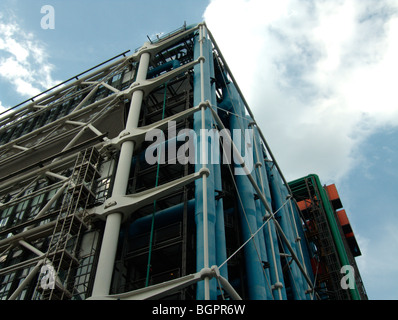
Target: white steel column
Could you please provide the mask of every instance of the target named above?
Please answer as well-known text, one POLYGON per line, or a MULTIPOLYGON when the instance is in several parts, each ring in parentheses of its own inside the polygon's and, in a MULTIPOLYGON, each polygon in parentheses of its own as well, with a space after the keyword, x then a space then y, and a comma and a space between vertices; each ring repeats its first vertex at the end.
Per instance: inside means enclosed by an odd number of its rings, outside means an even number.
MULTIPOLYGON (((204 253, 204 268, 209 268, 209 250, 208 227, 208 211, 207 202, 208 198, 207 193, 207 176, 203 175, 202 179, 203 187, 203 231, 204 253)), ((205 102, 204 81, 204 59, 200 59, 200 69, 201 101, 202 106, 205 102)), ((202 164, 202 168, 206 168, 207 154, 207 144, 202 140, 206 137, 201 137, 201 142, 202 164)), ((203 42, 205 38, 205 30, 204 25, 201 25, 199 31, 200 57, 203 57, 203 42)), ((210 300, 210 278, 205 276, 204 281, 204 290, 205 300, 210 300)), ((205 119, 205 107, 201 107, 202 129, 202 134, 206 128, 205 119)))
MULTIPOLYGON (((107 216, 106 223, 96 274, 93 290, 92 297, 108 295, 110 291, 113 271, 117 248, 119 234, 123 216, 122 213, 113 213, 107 216)), ((126 141, 121 144, 121 149, 113 187, 112 196, 121 196, 126 195, 129 175, 135 143, 132 141, 126 141)), ((125 130, 133 130, 137 128, 139 119, 142 102, 144 94, 143 90, 135 90, 132 95, 129 113, 125 130)), ((146 52, 141 55, 136 79, 136 83, 146 80, 147 71, 149 66, 150 54, 146 52)))

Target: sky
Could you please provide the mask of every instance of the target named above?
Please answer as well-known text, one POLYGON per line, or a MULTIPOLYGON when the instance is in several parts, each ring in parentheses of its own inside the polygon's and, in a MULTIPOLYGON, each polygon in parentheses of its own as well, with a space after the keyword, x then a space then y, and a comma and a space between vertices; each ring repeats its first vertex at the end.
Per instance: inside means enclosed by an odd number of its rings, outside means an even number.
POLYGON ((323 184, 335 183, 362 252, 357 262, 369 299, 398 299, 398 210, 395 204, 398 198, 398 0, 281 0, 275 1, 253 0, 112 0, 2 0, 0 4, 0 112, 25 100, 64 80, 127 50, 135 50, 151 37, 172 31, 182 26, 205 21, 216 40, 261 129, 287 180, 293 180, 313 173, 318 174, 323 184), (45 14, 40 12, 43 5, 52 5, 55 11, 54 29, 42 29, 41 21, 45 14))

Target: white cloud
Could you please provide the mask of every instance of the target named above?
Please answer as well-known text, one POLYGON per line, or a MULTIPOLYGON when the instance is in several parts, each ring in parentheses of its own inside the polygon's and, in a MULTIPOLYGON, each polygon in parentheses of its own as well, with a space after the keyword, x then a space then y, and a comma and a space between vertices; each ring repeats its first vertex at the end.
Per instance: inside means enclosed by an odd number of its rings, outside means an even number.
POLYGON ((29 69, 25 66, 16 60, 15 57, 10 57, 8 58, 4 58, 0 59, 0 72, 1 76, 8 79, 28 78, 32 77, 30 75, 29 69))
POLYGON ((53 80, 52 76, 53 66, 48 62, 48 58, 45 51, 44 45, 35 39, 34 35, 21 29, 15 17, 11 16, 6 19, 3 15, 0 15, 0 77, 14 87, 17 93, 21 95, 22 99, 36 95, 48 88, 53 86, 58 82, 53 80))
MULTIPOLYGON (((204 17, 253 112, 287 180, 299 178, 311 173, 318 173, 323 183, 348 184, 343 178, 358 164, 367 165, 363 149, 367 138, 381 128, 398 126, 398 20, 398 2, 394 0, 343 0, 303 1, 297 0, 275 1, 245 0, 212 0, 205 13, 204 17)), ((397 249, 396 224, 390 219, 378 219, 379 224, 374 225, 374 213, 379 213, 369 209, 370 215, 360 211, 362 226, 356 234, 362 253, 358 265, 364 279, 365 288, 382 299, 396 297, 396 283, 391 281, 395 274, 396 259, 388 253, 397 249)))
MULTIPOLYGON (((376 227, 378 240, 376 241, 372 240, 369 236, 356 235, 357 240, 363 256, 357 257, 357 262, 365 287, 368 292, 370 299, 397 300, 398 298, 398 292, 396 289, 396 281, 392 280, 396 273, 397 257, 390 252, 395 252, 398 248, 398 236, 395 227, 396 223, 391 223, 387 224, 381 224, 380 226, 376 227), (378 293, 377 297, 372 296, 374 292, 378 293)), ((394 218, 391 221, 396 222, 394 218)))
POLYGON ((287 179, 293 179, 315 172, 324 180, 339 181, 359 159, 355 147, 379 127, 385 125, 398 125, 398 91, 394 88, 398 82, 398 2, 392 1, 357 0, 349 1, 307 1, 289 0, 281 1, 239 0, 213 0, 207 8, 204 17, 253 111, 287 179))

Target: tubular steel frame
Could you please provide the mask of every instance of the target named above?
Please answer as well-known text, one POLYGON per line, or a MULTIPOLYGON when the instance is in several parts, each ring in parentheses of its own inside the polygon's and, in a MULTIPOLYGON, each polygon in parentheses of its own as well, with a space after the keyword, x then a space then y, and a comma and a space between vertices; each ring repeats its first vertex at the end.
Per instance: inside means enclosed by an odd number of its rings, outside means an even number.
MULTIPOLYGON (((215 101, 206 93, 212 85, 208 71, 214 62, 221 63, 223 73, 228 76, 232 86, 243 103, 242 113, 252 120, 250 125, 259 137, 256 142, 262 147, 255 152, 260 160, 254 173, 249 171, 232 137, 227 135, 224 142, 230 144, 235 158, 241 163, 254 195, 264 209, 258 213, 263 219, 245 243, 253 244, 261 258, 265 257, 265 249, 259 253, 257 234, 261 231, 262 239, 266 238, 272 248, 272 257, 268 257, 272 269, 276 273, 268 294, 277 300, 286 297, 282 274, 278 272, 276 255, 278 240, 289 251, 283 256, 292 258, 292 271, 300 285, 295 295, 304 299, 312 299, 317 296, 302 248, 306 239, 301 239, 297 229, 302 227, 295 212, 297 206, 289 196, 283 206, 275 207, 265 185, 270 171, 280 184, 279 189, 291 195, 289 187, 259 127, 212 35, 203 22, 192 27, 186 26, 156 41, 150 41, 128 57, 126 52, 92 69, 69 80, 5 114, 0 121, 0 262, 6 265, 0 272, 2 298, 17 299, 29 294, 31 298, 43 299, 39 284, 44 275, 38 275, 40 268, 50 260, 54 267, 57 261, 51 253, 50 236, 66 237, 62 247, 65 253, 57 268, 68 259, 68 273, 57 272, 55 281, 57 290, 62 292, 61 297, 54 292, 49 297, 94 299, 141 299, 160 298, 202 281, 204 285, 203 299, 213 299, 212 290, 215 279, 228 295, 236 300, 242 298, 219 269, 228 262, 212 264, 210 245, 215 235, 208 223, 213 215, 208 192, 214 178, 213 166, 204 164, 191 172, 186 166, 183 175, 156 187, 148 187, 131 194, 128 189, 136 186, 138 166, 134 161, 145 148, 145 134, 155 129, 165 129, 171 121, 184 122, 187 128, 193 117, 201 117, 201 129, 208 130, 207 116, 218 130, 225 129, 225 120, 220 118, 215 101), (124 293, 111 293, 122 225, 132 220, 133 215, 152 203, 175 195, 184 189, 184 215, 186 220, 188 202, 187 187, 201 183, 200 207, 203 226, 201 238, 203 242, 203 266, 198 263, 196 271, 162 283, 124 293), (88 150, 98 151, 98 160, 89 174, 92 180, 84 182, 77 196, 73 196, 77 186, 74 177, 77 159, 88 150), (176 111, 170 106, 164 119, 159 119, 156 90, 163 87, 168 82, 167 90, 173 95, 184 89, 184 108, 176 102, 176 111), (77 208, 70 212, 69 231, 79 223, 79 233, 72 244, 72 231, 64 232, 66 227, 60 227, 59 220, 65 213, 63 204, 75 204, 77 208), (91 271, 81 283, 63 284, 72 275, 78 279, 83 272, 80 266, 83 258, 90 259, 91 271), (185 89, 183 82, 173 81, 182 77, 188 84, 195 75, 201 84, 190 91, 185 89), (293 221, 294 226, 287 228, 279 219, 293 221), (176 54, 182 63, 168 65, 176 54), (195 100, 191 95, 194 90, 200 90, 200 98, 195 100), (68 256, 69 245, 73 245, 75 256, 68 256), (85 243, 87 237, 93 241, 89 251, 85 243), (34 293, 29 285, 37 280, 34 293), (148 71, 156 75, 148 79, 148 71), (74 258, 78 265, 72 270, 74 258), (200 54, 193 53, 196 45, 200 54), (291 205, 290 211, 283 207, 291 205)), ((202 143, 201 154, 207 154, 202 143)), ((184 226, 184 238, 188 234, 184 226)))

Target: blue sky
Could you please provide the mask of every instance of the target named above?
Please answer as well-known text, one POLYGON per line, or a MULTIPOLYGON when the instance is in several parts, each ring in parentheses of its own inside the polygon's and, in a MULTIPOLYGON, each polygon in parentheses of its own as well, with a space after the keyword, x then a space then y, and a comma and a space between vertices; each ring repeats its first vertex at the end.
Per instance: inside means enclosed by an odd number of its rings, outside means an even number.
POLYGON ((398 4, 397 0, 284 0, 274 1, 252 0, 172 0, 168 1, 104 0, 2 0, 0 4, 0 110, 13 106, 50 87, 124 51, 137 49, 150 37, 177 29, 186 22, 190 24, 206 20, 236 79, 251 107, 287 179, 292 180, 316 172, 324 184, 335 183, 361 248, 362 254, 357 260, 370 299, 398 299, 398 215, 396 203, 398 199, 398 84, 398 4), (55 10, 55 30, 42 29, 40 23, 43 15, 40 10, 43 5, 52 5, 55 10))

